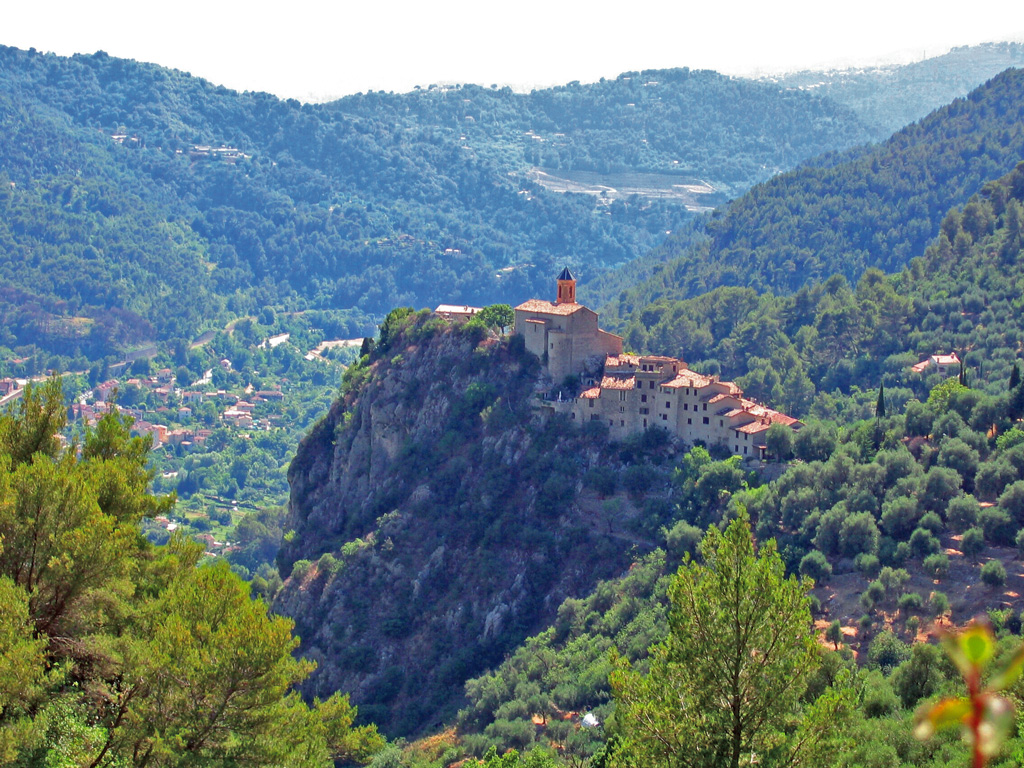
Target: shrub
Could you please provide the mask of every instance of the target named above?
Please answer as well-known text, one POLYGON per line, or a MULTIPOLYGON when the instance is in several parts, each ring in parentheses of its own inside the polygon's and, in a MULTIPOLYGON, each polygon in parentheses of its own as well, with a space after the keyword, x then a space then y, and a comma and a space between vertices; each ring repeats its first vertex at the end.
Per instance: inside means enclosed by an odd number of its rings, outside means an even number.
POLYGON ((986 546, 984 533, 979 527, 969 528, 962 536, 961 543, 961 550, 964 556, 974 559, 985 550, 986 546))
POLYGON ((924 603, 922 596, 918 593, 914 592, 907 592, 900 596, 898 603, 899 610, 907 612, 914 611, 920 611, 924 603))
POLYGON ((879 669, 884 673, 891 671, 908 659, 910 655, 910 648, 890 631, 883 631, 871 642, 868 652, 868 666, 874 669, 879 669))
POLYGON ((914 530, 919 516, 917 504, 914 499, 902 496, 882 504, 881 524, 883 529, 889 536, 899 540, 905 539, 914 530))
POLYGON ((1010 546, 1014 544, 1017 527, 1011 517, 999 507, 991 507, 982 510, 979 516, 979 524, 984 533, 986 539, 993 544, 1005 546, 1010 546))
POLYGON ((929 555, 923 560, 923 568, 928 575, 935 579, 940 579, 948 573, 949 565, 949 559, 946 554, 940 552, 929 555))
POLYGON ((991 587, 1000 587, 1004 585, 1006 581, 1006 572, 1004 567, 1000 561, 996 560, 989 560, 981 569, 981 578, 984 583, 991 587))
POLYGON ((832 574, 832 567, 826 558, 820 551, 814 550, 803 557, 800 562, 799 569, 800 574, 814 580, 816 584, 821 584, 828 580, 832 574))
POLYGON ((877 552, 880 535, 873 516, 868 512, 860 512, 846 516, 840 527, 840 539, 842 553, 848 556, 855 556, 862 553, 871 554, 877 552))
POLYGON ((944 615, 949 609, 949 600, 945 593, 939 591, 935 591, 930 595, 929 603, 932 615, 938 617, 944 615))
POLYGON ((886 591, 881 581, 875 580, 870 583, 864 593, 866 595, 875 603, 879 602, 885 597, 886 591))
POLYGON ((1024 556, 1024 527, 1016 534, 1015 542, 1019 556, 1024 556))
POLYGON ((912 551, 916 557, 923 558, 940 551, 941 547, 940 542, 932 532, 924 528, 919 527, 912 533, 909 544, 912 551))
POLYGON ((870 718, 886 717, 896 711, 899 707, 899 700, 887 679, 877 671, 872 671, 865 676, 863 691, 863 709, 866 716, 870 718))
POLYGON ((855 567, 867 578, 872 579, 878 576, 881 566, 878 555, 863 553, 855 557, 855 567))
POLYGON ((1024 524, 1024 481, 1017 481, 1007 487, 999 498, 998 507, 1018 524, 1024 524))
POLYGON ((980 507, 978 501, 974 496, 968 494, 952 499, 946 509, 946 519, 948 524, 954 531, 961 532, 976 525, 980 507))
POLYGON ((910 579, 909 574, 904 568, 898 568, 884 567, 880 573, 878 583, 881 584, 885 592, 889 593, 893 593, 899 590, 910 579))
POLYGON ((918 524, 918 528, 927 530, 937 536, 941 535, 945 526, 940 516, 934 512, 928 512, 919 519, 918 524))

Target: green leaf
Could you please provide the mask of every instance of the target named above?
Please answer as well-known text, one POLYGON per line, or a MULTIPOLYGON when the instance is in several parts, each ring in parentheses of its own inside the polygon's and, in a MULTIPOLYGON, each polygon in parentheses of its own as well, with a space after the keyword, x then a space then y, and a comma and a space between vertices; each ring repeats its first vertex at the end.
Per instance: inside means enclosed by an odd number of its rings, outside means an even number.
POLYGON ((960 634, 958 643, 968 661, 973 665, 979 667, 984 665, 994 654, 995 647, 994 638, 990 628, 984 625, 976 624, 967 628, 960 634))
POLYGON ((915 735, 918 739, 927 739, 937 731, 950 727, 963 724, 971 713, 971 705, 969 700, 965 698, 947 698, 930 705, 925 705, 920 708, 916 716, 915 735))
POLYGON ((1006 667, 993 678, 989 686, 990 690, 1004 690, 1014 683, 1024 671, 1024 644, 1022 644, 1007 664, 1006 667))

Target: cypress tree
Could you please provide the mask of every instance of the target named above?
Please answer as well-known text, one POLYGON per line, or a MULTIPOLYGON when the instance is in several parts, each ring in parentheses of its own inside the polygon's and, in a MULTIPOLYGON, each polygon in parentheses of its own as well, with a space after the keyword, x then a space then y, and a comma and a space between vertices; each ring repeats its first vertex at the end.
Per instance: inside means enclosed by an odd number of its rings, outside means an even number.
POLYGON ((1016 361, 1012 368, 1007 389, 1011 392, 1019 386, 1021 382, 1021 375, 1019 365, 1016 361))
POLYGON ((879 389, 876 404, 875 415, 877 419, 882 419, 886 417, 886 411, 884 397, 884 383, 881 383, 879 389))

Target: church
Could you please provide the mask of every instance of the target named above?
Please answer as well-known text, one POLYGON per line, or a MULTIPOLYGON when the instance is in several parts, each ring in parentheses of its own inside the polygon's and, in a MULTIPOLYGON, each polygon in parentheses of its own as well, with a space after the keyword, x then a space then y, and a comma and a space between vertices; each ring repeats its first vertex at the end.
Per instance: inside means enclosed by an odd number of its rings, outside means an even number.
POLYGON ((514 333, 524 338, 527 350, 540 357, 555 384, 559 384, 568 376, 599 369, 602 361, 609 355, 620 355, 623 350, 623 338, 598 328, 598 314, 576 302, 576 280, 568 268, 564 268, 557 280, 557 295, 554 303, 538 299, 528 300, 515 308, 514 333))
POLYGON ((576 303, 576 281, 567 267, 558 277, 556 301, 530 300, 516 307, 514 332, 524 338, 527 350, 538 356, 557 385, 570 375, 580 375, 586 386, 575 398, 544 403, 547 408, 567 415, 576 422, 599 421, 607 424, 610 438, 618 440, 652 427, 662 427, 688 444, 718 445, 742 457, 765 459, 767 454, 766 435, 772 424, 780 424, 795 431, 804 426, 800 421, 746 398, 735 383, 695 373, 682 360, 665 356, 623 354, 623 338, 599 329, 597 313, 576 303))

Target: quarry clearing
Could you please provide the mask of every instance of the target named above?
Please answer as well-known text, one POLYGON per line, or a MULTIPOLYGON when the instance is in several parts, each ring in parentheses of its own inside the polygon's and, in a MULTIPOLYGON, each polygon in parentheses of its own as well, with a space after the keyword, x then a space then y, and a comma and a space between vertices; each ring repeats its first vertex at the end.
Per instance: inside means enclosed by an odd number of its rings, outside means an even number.
POLYGON ((722 193, 711 184, 706 181, 673 174, 631 172, 623 173, 604 173, 533 168, 527 173, 530 179, 550 191, 589 194, 608 202, 636 195, 648 199, 672 200, 682 203, 688 210, 697 212, 710 210, 721 201, 722 193))

